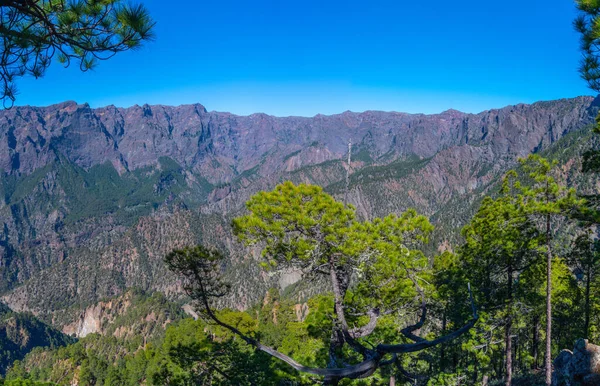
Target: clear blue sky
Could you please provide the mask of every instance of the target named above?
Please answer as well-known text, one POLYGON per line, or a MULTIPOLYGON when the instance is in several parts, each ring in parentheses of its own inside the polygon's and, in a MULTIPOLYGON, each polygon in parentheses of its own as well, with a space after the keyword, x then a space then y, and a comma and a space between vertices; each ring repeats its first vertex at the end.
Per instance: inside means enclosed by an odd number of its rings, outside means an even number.
POLYGON ((143 103, 176 105, 201 102, 207 109, 242 114, 261 112, 277 115, 301 115, 330 114, 345 111, 377 110, 434 113, 451 108, 471 112, 522 102, 530 102, 591 94, 576 72, 579 59, 578 38, 571 25, 576 13, 573 1, 567 0, 448 1, 444 0, 414 1, 330 1, 324 0, 286 1, 248 1, 142 0, 157 22, 156 39, 139 51, 123 53, 99 65, 93 72, 81 73, 74 67, 65 70, 56 62, 42 80, 21 79, 18 84, 20 91, 17 104, 46 105, 67 100, 86 102, 95 107, 111 104, 124 107, 143 103))

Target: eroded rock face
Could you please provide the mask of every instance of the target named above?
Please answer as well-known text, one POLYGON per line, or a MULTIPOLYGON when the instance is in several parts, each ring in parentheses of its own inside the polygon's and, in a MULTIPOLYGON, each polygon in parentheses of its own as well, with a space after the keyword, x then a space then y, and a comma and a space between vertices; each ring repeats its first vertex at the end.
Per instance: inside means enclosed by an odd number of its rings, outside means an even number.
POLYGON ((558 386, 595 386, 600 385, 600 346, 590 344, 586 339, 579 339, 576 343, 573 352, 563 349, 554 361, 554 368, 552 384, 558 386))
MULTIPOLYGON (((258 191, 269 190, 282 181, 318 184, 339 199, 343 196, 348 140, 353 146, 348 202, 354 205, 360 218, 380 217, 413 208, 432 218, 441 240, 431 239, 446 250, 453 242, 452 236, 470 217, 471 206, 519 157, 548 148, 569 133, 580 132, 594 122, 600 100, 583 97, 509 107, 473 114, 450 111, 432 115, 372 111, 312 117, 274 117, 263 114, 244 116, 208 111, 202 106, 136 106, 124 109, 112 106, 96 109, 70 102, 42 108, 18 107, 0 112, 0 297, 14 310, 31 312, 63 329, 73 318, 65 313, 75 305, 92 306, 102 299, 116 297, 132 287, 176 296, 180 288, 175 277, 165 269, 163 258, 172 249, 200 243, 226 250, 232 261, 227 268, 236 287, 228 305, 239 310, 258 302, 266 289, 278 285, 283 288, 299 280, 295 272, 284 272, 278 277, 263 274, 251 258, 236 242, 230 230, 230 218, 241 213, 247 200, 258 191)), ((97 331, 93 311, 72 329, 75 334, 97 331)), ((563 174, 571 176, 582 169, 576 161, 563 174)))
POLYGON ((573 356, 573 352, 569 350, 563 349, 556 358, 553 363, 554 369, 552 381, 552 385, 568 385, 571 377, 570 370, 570 364, 572 360, 573 356))
MULTIPOLYGON (((130 338, 135 335, 145 338, 150 338, 158 331, 162 331, 172 321, 183 317, 185 310, 172 311, 162 297, 157 295, 150 296, 136 290, 131 290, 120 296, 109 300, 99 302, 86 308, 77 315, 72 322, 63 327, 63 333, 79 338, 92 334, 109 335, 119 338, 130 338)), ((192 313, 194 308, 188 307, 192 313)))

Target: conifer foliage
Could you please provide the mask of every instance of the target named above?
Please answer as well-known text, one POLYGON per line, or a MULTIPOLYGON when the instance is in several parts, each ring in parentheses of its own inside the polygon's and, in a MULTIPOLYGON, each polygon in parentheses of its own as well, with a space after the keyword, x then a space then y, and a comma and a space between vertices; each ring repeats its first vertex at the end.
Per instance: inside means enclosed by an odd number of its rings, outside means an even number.
MULTIPOLYGON (((272 192, 260 192, 247 202, 248 215, 237 218, 233 221, 234 233, 248 245, 259 246, 266 263, 264 268, 286 266, 300 270, 305 278, 324 277, 329 283, 329 289, 333 295, 332 315, 335 319, 331 327, 326 367, 310 367, 242 332, 236 327, 221 320, 211 308, 211 301, 222 294, 212 288, 223 288, 215 271, 204 269, 212 264, 220 253, 201 247, 174 252, 167 257, 167 263, 173 271, 183 275, 187 294, 199 303, 201 309, 209 319, 240 337, 248 344, 286 363, 297 371, 323 377, 325 384, 337 384, 344 379, 358 379, 372 376, 380 367, 393 366, 403 372, 401 355, 421 351, 455 339, 470 330, 479 318, 473 302, 471 319, 461 327, 440 337, 427 339, 417 333, 426 328, 428 278, 431 274, 426 257, 419 248, 428 241, 428 235, 433 229, 427 218, 409 210, 400 216, 392 215, 371 221, 356 221, 353 207, 337 201, 317 186, 287 182, 277 186, 272 192), (398 330, 394 327, 401 308, 408 307, 416 299, 413 309, 419 314, 415 322, 398 330), (381 329, 386 325, 389 330, 384 335, 381 329)), ((469 298, 465 289, 465 300, 469 298)))
POLYGON ((152 39, 154 23, 145 7, 139 4, 131 4, 118 0, 0 0, 0 37, 2 41, 2 50, 0 54, 0 97, 6 106, 10 107, 15 100, 17 92, 15 82, 17 78, 27 75, 42 77, 55 56, 66 68, 74 61, 83 72, 94 67, 99 60, 107 59, 120 52, 140 47, 141 43, 152 39))

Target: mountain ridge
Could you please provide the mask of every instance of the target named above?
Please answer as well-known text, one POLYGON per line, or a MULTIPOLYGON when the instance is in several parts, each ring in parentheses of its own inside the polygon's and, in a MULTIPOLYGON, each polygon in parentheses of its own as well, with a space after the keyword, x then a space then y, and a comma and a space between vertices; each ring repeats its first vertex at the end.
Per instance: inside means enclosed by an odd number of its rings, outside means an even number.
MULTIPOLYGON (((61 328, 80 318, 80 310, 104 298, 117 296, 132 287, 178 295, 178 282, 165 270, 162 259, 171 249, 201 242, 224 249, 231 255, 227 273, 239 283, 231 306, 244 309, 263 297, 265 288, 291 285, 297 278, 293 272, 274 277, 260 273, 253 255, 236 243, 229 229, 229 219, 243 211, 243 204, 256 191, 271 189, 282 180, 319 184, 339 199, 344 195, 348 140, 353 143, 349 200, 363 219, 397 213, 412 207, 431 218, 459 200, 463 206, 471 202, 519 158, 546 149, 570 133, 576 133, 593 124, 598 109, 599 99, 583 97, 531 104, 521 104, 475 114, 448 112, 436 115, 369 112, 307 118, 280 118, 259 114, 243 117, 231 114, 209 112, 201 105, 93 109, 85 105, 66 103, 44 108, 14 108, 0 113, 0 251, 0 295, 15 311, 28 311, 61 328)), ((434 240, 441 246, 465 221, 444 215, 445 222, 455 224, 434 240)))
MULTIPOLYGON (((201 105, 187 105, 176 107, 157 105, 135 106, 127 109, 110 107, 94 109, 85 104, 63 103, 44 108, 15 107, 11 110, 0 112, 0 119, 4 120, 0 132, 7 140, 2 149, 11 157, 0 157, 0 168, 9 173, 14 170, 27 174, 46 162, 53 156, 46 151, 50 141, 54 141, 53 147, 69 156, 68 149, 88 145, 70 159, 85 168, 109 161, 119 172, 155 164, 159 155, 170 156, 184 166, 193 167, 203 160, 183 157, 176 155, 194 150, 190 138, 198 138, 195 152, 199 157, 216 150, 216 156, 223 156, 218 150, 209 148, 214 142, 208 141, 208 146, 202 147, 205 142, 213 137, 224 145, 223 150, 235 153, 235 149, 229 149, 223 134, 245 136, 262 156, 275 145, 271 139, 277 139, 299 148, 324 138, 328 149, 337 156, 345 152, 348 139, 359 145, 371 131, 363 132, 366 127, 380 132, 387 123, 397 129, 388 134, 408 136, 410 130, 426 129, 429 134, 437 134, 442 147, 455 143, 445 137, 443 132, 434 132, 431 127, 426 127, 428 120, 440 119, 436 124, 449 131, 448 135, 456 134, 460 137, 462 133, 454 133, 450 129, 457 130, 456 122, 446 122, 446 118, 453 120, 482 118, 492 114, 504 114, 508 111, 534 109, 548 103, 564 103, 570 101, 591 101, 590 96, 549 102, 539 102, 530 105, 520 104, 474 114, 447 112, 433 115, 370 111, 359 113, 345 113, 327 116, 319 115, 312 118, 296 117, 276 117, 263 114, 240 116, 228 113, 209 112, 201 105), (138 132, 127 133, 141 139, 143 134, 149 137, 161 136, 177 144, 177 149, 159 148, 155 146, 150 150, 158 156, 144 156, 139 149, 131 150, 137 143, 127 140, 124 130, 138 124, 138 132), (287 135, 298 134, 298 128, 289 127, 296 125, 308 129, 304 143, 286 138, 271 138, 270 146, 265 147, 254 138, 249 137, 247 132, 263 134, 274 134, 278 132, 287 135), (347 130, 347 138, 342 141, 324 137, 322 125, 335 126, 339 130, 347 130), (15 123, 28 125, 31 132, 21 134, 20 138, 15 137, 15 123), (101 148, 103 157, 90 158, 86 152, 91 147, 101 148), (32 159, 31 155, 23 154, 29 150, 42 153, 46 158, 32 159), (227 133, 210 133, 213 126, 229 128, 227 133), (97 138, 90 138, 88 134, 103 134, 97 138), (44 130, 46 126, 51 126, 53 130, 44 130), (126 147, 126 152, 119 151, 121 147, 126 147), (154 126, 144 128, 144 123, 154 126), (62 142, 69 142, 67 147, 62 142)), ((441 147, 421 146, 402 149, 407 153, 412 152, 425 157, 436 153, 441 147)), ((239 165, 241 172, 257 165, 257 160, 250 157, 248 161, 239 165)), ((143 150, 148 151, 148 147, 156 144, 142 142, 143 150)), ((234 176, 224 170, 223 181, 234 176)), ((232 154, 236 157, 248 156, 253 154, 232 154)))
POLYGON ((540 103, 551 102, 583 98, 597 98, 592 95, 577 95, 577 96, 561 98, 549 100, 538 100, 531 102, 522 102, 504 105, 500 107, 492 107, 484 110, 473 112, 468 112, 450 107, 442 111, 430 113, 416 112, 409 112, 397 110, 387 110, 371 109, 359 111, 347 110, 341 112, 328 114, 318 113, 311 115, 281 115, 262 112, 255 112, 248 114, 240 114, 229 111, 209 110, 203 104, 199 102, 176 104, 151 103, 135 104, 127 106, 119 106, 112 104, 104 105, 93 107, 87 102, 80 103, 74 100, 68 100, 43 106, 35 105, 16 105, 10 108, 22 108, 43 109, 66 105, 75 105, 86 106, 94 110, 111 108, 125 110, 135 108, 143 108, 147 106, 151 108, 156 107, 161 107, 176 108, 192 106, 199 106, 203 108, 206 113, 219 113, 233 115, 239 117, 249 117, 253 115, 263 115, 275 118, 314 118, 318 116, 328 117, 346 114, 346 113, 359 114, 372 112, 385 113, 391 113, 409 115, 424 115, 428 116, 435 115, 442 115, 446 113, 457 113, 471 115, 476 115, 490 111, 499 110, 523 105, 528 106, 540 103))

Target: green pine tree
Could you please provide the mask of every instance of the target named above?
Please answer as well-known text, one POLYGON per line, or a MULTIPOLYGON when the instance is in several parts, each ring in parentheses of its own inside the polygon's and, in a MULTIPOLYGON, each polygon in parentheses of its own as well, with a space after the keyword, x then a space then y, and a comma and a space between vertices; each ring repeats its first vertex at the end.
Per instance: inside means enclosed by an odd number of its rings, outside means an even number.
POLYGON ((515 186, 519 193, 519 198, 523 203, 529 216, 536 222, 540 230, 544 235, 544 251, 546 255, 546 340, 545 375, 547 385, 551 385, 552 369, 552 276, 553 244, 557 228, 557 221, 566 220, 574 213, 578 212, 585 203, 583 199, 577 197, 575 189, 566 187, 558 182, 553 175, 556 170, 557 162, 551 162, 537 155, 530 155, 527 159, 521 160, 521 165, 524 172, 525 183, 516 182, 515 186))
POLYGON ((130 4, 120 0, 4 0, 0 2, 1 9, 0 35, 3 49, 0 58, 0 98, 6 106, 12 106, 17 94, 15 79, 26 75, 42 77, 56 55, 60 63, 67 67, 74 61, 83 72, 93 68, 99 60, 107 59, 122 51, 138 48, 142 42, 152 39, 154 22, 149 15, 145 7, 139 4, 130 4))

